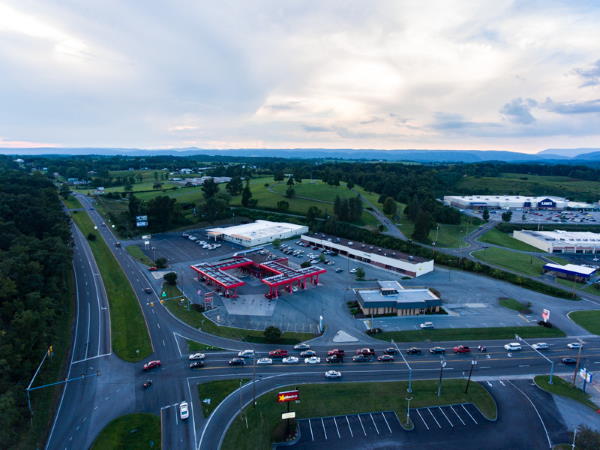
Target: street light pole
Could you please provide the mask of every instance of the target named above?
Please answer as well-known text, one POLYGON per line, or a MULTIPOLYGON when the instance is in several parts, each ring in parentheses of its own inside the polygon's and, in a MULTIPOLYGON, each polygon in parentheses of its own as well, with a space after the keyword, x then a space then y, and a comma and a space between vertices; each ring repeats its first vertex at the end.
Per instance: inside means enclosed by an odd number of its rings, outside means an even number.
POLYGON ((396 348, 396 349, 404 361, 409 371, 408 378, 408 384, 407 391, 408 393, 412 393, 412 368, 400 350, 398 346, 394 341, 392 338, 391 342, 396 348))
POLYGON ((438 385, 438 389, 437 394, 438 398, 441 396, 442 384, 443 370, 446 365, 446 362, 444 358, 442 357, 441 356, 440 363, 440 373, 438 385))
POLYGON ((581 353, 583 346, 582 344, 579 348, 577 359, 573 375, 573 379, 572 383, 574 387, 576 382, 576 377, 580 364, 581 353))
POLYGON ((413 398, 414 397, 408 396, 407 398, 406 396, 407 404, 407 414, 406 419, 407 427, 410 421, 410 402, 413 398))

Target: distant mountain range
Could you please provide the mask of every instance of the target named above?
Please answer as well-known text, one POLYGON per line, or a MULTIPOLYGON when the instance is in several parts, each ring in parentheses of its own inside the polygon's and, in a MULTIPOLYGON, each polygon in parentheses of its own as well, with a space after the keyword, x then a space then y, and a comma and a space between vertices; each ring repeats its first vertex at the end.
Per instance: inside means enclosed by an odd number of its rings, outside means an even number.
POLYGON ((308 148, 284 149, 202 149, 198 148, 162 149, 110 148, 51 148, 0 148, 0 153, 16 155, 115 155, 138 156, 190 156, 201 155, 247 157, 268 157, 314 159, 353 159, 368 160, 430 162, 474 162, 491 161, 514 162, 548 162, 579 163, 600 161, 600 148, 549 149, 533 154, 505 151, 483 150, 408 150, 330 149, 308 148))

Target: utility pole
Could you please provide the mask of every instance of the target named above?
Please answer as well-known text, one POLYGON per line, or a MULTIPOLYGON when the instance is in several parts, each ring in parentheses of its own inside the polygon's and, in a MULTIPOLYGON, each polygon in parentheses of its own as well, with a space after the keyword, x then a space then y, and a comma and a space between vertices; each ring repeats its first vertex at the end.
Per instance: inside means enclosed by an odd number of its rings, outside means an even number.
POLYGON ((395 343, 393 339, 392 338, 391 342, 396 348, 398 352, 404 361, 409 371, 408 378, 408 384, 407 391, 408 393, 412 393, 412 367, 411 367, 396 343, 395 343))
POLYGON ((442 384, 443 370, 446 365, 446 360, 442 357, 441 356, 440 363, 440 373, 438 385, 437 395, 438 399, 441 395, 442 388, 442 384))
POLYGON ((477 362, 474 358, 471 362, 470 371, 469 369, 469 374, 465 390, 465 394, 467 394, 470 383, 471 378, 473 370, 475 365, 477 365, 477 362))
POLYGON ((583 346, 581 343, 581 346, 579 348, 577 359, 573 375, 573 378, 572 385, 575 386, 576 380, 576 376, 579 368, 581 355, 581 354, 583 346))

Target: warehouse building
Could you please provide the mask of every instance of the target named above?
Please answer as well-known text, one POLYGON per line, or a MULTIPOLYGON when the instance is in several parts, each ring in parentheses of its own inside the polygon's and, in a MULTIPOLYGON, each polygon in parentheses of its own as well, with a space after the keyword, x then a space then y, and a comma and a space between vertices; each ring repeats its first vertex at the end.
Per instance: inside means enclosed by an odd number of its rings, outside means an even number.
POLYGON ((406 289, 398 281, 378 281, 378 288, 360 288, 354 289, 359 306, 363 314, 368 315, 386 315, 409 316, 435 313, 439 313, 442 302, 440 298, 428 288, 412 288, 406 289))
POLYGON ((540 249, 549 253, 592 253, 590 254, 600 253, 600 234, 591 232, 576 232, 560 230, 548 231, 522 230, 516 230, 512 232, 514 238, 540 249))
POLYGON ((463 209, 536 209, 563 210, 568 208, 577 209, 594 209, 593 205, 579 202, 572 202, 565 198, 552 196, 542 196, 538 197, 526 196, 492 195, 472 195, 468 196, 443 196, 444 204, 463 209))
POLYGON ((549 273, 557 277, 583 283, 587 282, 595 273, 597 269, 591 267, 569 264, 564 265, 554 264, 547 264, 543 267, 544 273, 549 273))
POLYGON ((252 223, 222 228, 214 228, 206 230, 208 237, 216 240, 221 239, 247 247, 251 247, 272 242, 278 239, 285 239, 300 235, 308 232, 308 226, 282 222, 274 222, 263 220, 258 220, 252 223))
POLYGON ((379 267, 397 272, 410 277, 417 277, 433 271, 434 269, 434 261, 419 257, 405 254, 398 251, 383 248, 359 242, 354 242, 347 239, 332 236, 322 233, 316 233, 314 234, 303 234, 301 237, 302 241, 310 244, 318 248, 333 251, 348 258, 353 259, 379 267))

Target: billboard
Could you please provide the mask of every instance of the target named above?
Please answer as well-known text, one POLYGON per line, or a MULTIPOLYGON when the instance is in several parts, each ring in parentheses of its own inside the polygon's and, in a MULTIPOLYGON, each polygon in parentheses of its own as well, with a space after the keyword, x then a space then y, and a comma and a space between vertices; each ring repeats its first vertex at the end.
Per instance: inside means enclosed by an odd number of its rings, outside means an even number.
POLYGON ((291 391, 287 391, 279 392, 277 395, 277 402, 280 403, 284 403, 292 401, 299 400, 299 391, 297 390, 289 390, 291 391))
POLYGON ((148 225, 148 217, 144 215, 145 216, 136 216, 136 226, 139 227, 147 227, 148 225))

